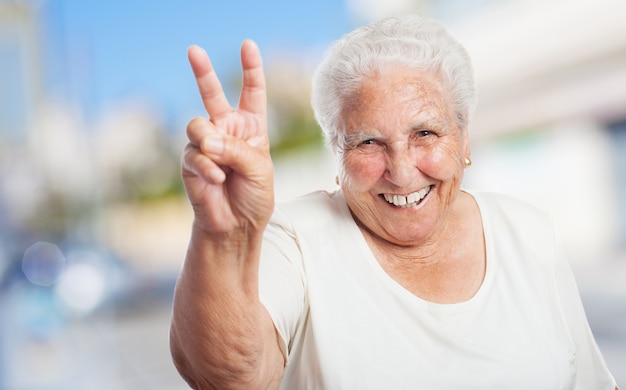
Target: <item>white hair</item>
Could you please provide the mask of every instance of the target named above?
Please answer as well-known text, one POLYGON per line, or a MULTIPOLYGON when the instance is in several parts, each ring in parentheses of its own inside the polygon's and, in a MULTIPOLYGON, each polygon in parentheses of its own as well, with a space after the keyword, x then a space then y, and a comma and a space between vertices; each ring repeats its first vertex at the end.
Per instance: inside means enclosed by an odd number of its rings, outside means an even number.
POLYGON ((346 100, 358 92, 363 81, 390 65, 403 65, 413 69, 433 72, 439 75, 447 83, 453 102, 457 123, 462 127, 467 127, 475 106, 476 94, 470 57, 466 50, 448 31, 440 22, 415 15, 388 18, 360 27, 344 36, 330 47, 325 59, 319 65, 313 78, 312 93, 312 104, 315 116, 324 133, 326 139, 334 151, 343 144, 344 125, 342 116, 346 100))

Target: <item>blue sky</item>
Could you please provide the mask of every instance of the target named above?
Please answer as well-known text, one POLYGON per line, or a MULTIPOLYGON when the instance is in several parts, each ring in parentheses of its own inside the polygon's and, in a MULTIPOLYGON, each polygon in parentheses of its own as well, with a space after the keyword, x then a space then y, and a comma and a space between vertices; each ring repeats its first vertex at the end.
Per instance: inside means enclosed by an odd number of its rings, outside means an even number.
POLYGON ((186 57, 186 48, 192 44, 199 44, 208 51, 221 77, 228 77, 239 70, 239 46, 244 39, 251 38, 257 41, 263 53, 305 50, 326 45, 354 27, 344 1, 330 0, 306 1, 280 0, 265 1, 241 0, 183 0, 169 1, 129 0, 90 1, 82 0, 49 0, 45 5, 47 62, 52 88, 83 102, 89 115, 97 116, 103 108, 121 99, 139 97, 151 100, 171 121, 178 122, 181 115, 198 114, 201 107, 186 57))

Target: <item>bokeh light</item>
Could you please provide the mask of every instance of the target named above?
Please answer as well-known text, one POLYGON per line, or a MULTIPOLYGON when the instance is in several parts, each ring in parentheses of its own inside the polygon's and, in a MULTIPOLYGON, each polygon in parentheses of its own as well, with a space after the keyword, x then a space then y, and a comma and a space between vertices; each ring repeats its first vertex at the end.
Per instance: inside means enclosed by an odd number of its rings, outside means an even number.
POLYGON ((31 283, 40 286, 51 286, 57 282, 64 270, 66 261, 65 257, 56 244, 40 241, 27 248, 24 254, 22 262, 22 269, 24 274, 31 283))
POLYGON ((81 315, 89 313, 101 303, 104 297, 105 291, 105 281, 102 273, 92 264, 70 264, 61 277, 58 283, 55 287, 55 291, 64 304, 76 313, 81 315))

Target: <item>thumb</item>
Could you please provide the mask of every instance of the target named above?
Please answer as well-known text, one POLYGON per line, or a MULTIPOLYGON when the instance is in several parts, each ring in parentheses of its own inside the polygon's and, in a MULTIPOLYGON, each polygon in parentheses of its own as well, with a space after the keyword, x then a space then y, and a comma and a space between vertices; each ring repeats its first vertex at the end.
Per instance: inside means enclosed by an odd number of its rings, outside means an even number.
POLYGON ((213 161, 221 166, 229 168, 245 177, 266 174, 272 170, 272 163, 268 153, 262 148, 257 148, 252 146, 247 142, 239 138, 223 133, 213 133, 204 138, 200 146, 203 153, 209 155, 213 161))

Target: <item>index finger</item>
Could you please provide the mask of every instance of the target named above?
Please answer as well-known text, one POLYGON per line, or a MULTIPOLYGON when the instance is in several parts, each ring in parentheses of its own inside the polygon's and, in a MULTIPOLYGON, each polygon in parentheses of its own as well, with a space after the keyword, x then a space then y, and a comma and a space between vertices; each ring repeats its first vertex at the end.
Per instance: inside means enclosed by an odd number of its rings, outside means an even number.
POLYGON ((216 73, 207 54, 203 49, 196 45, 193 45, 188 48, 188 58, 195 77, 202 101, 205 109, 211 118, 217 118, 232 111, 216 73))

